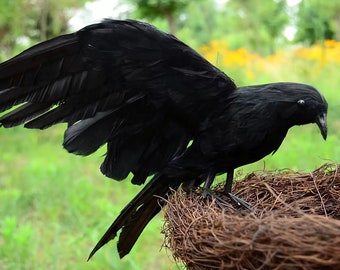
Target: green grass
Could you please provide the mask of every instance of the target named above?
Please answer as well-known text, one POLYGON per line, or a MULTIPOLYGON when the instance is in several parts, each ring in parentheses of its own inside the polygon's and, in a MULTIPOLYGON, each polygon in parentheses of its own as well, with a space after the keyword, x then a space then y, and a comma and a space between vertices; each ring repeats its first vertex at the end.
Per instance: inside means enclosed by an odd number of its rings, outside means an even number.
MULTIPOLYGON (((130 254, 121 261, 118 257, 115 245, 116 241, 111 242, 98 252, 90 262, 86 262, 87 256, 102 234, 132 197, 141 189, 132 185, 128 181, 118 182, 106 178, 100 173, 99 168, 105 148, 93 155, 85 158, 68 154, 61 146, 64 126, 57 126, 44 131, 28 130, 20 127, 12 129, 0 128, 0 270, 33 269, 37 270, 54 269, 58 270, 69 269, 177 269, 166 249, 160 250, 164 236, 160 233, 162 225, 162 216, 160 215, 149 224, 130 254)), ((313 84, 324 93, 329 102, 329 136, 327 142, 323 141, 315 124, 291 129, 286 139, 277 153, 253 164, 239 168, 239 174, 260 170, 275 170, 287 168, 307 172, 313 170, 327 162, 336 162, 340 160, 340 150, 338 146, 340 135, 340 98, 338 93, 340 82, 337 74, 338 66, 332 69, 322 70, 317 78, 306 76, 298 77, 296 73, 286 74, 286 79, 313 84)), ((255 83, 284 80, 280 77, 264 78, 259 77, 255 83)))
POLYGON ((120 261, 116 251, 115 242, 110 243, 97 253, 90 262, 86 262, 87 256, 102 234, 122 209, 140 188, 132 185, 127 181, 121 183, 105 178, 98 169, 102 160, 101 153, 86 158, 70 155, 59 146, 62 140, 63 128, 52 128, 46 131, 26 130, 21 127, 8 130, 0 129, 0 150, 1 154, 0 173, 0 269, 110 269, 114 267, 118 269, 167 269, 171 263, 166 252, 158 252, 163 240, 160 231, 162 225, 161 216, 154 220, 146 230, 130 255, 120 261))

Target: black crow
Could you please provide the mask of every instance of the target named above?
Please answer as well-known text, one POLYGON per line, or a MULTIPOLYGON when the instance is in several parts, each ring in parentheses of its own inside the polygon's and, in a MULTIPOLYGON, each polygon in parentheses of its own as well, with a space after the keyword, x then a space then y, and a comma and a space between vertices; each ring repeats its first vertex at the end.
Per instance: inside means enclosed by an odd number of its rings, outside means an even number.
POLYGON ((77 32, 61 36, 39 44, 0 65, 0 111, 5 113, 0 119, 0 126, 11 127, 23 124, 28 128, 44 129, 58 123, 68 123, 63 145, 69 152, 81 155, 89 155, 106 143, 108 151, 100 170, 108 177, 118 180, 125 179, 131 171, 133 184, 143 184, 149 176, 154 176, 124 209, 93 250, 89 258, 102 246, 115 237, 120 229, 118 248, 120 257, 127 255, 147 223, 160 211, 163 202, 158 200, 159 196, 164 198, 170 189, 176 189, 183 184, 196 186, 204 183, 208 189, 216 175, 227 172, 226 193, 235 201, 246 206, 248 204, 230 194, 234 168, 254 162, 277 150, 285 137, 289 128, 295 125, 315 123, 319 126, 322 135, 326 140, 327 132, 326 118, 327 104, 323 96, 311 86, 294 83, 277 83, 237 88, 231 79, 189 47, 171 35, 164 33, 145 23, 134 21, 105 20, 101 23, 88 26, 77 32))

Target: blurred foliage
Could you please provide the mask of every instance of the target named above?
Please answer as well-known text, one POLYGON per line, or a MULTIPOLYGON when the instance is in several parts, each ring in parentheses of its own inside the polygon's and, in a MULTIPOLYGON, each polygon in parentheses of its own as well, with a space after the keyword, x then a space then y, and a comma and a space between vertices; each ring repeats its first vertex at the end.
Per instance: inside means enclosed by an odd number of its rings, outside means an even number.
POLYGON ((301 71, 309 73, 312 75, 320 74, 321 67, 336 64, 340 64, 340 41, 330 40, 321 41, 309 47, 302 47, 277 51, 273 54, 263 56, 244 49, 246 48, 231 49, 226 41, 222 40, 212 40, 209 44, 201 46, 199 50, 204 57, 213 64, 218 66, 223 70, 233 70, 237 70, 236 76, 238 85, 242 84, 243 81, 255 81, 255 75, 260 73, 270 75, 273 71, 282 70, 282 67, 288 67, 292 65, 289 63, 305 63, 304 67, 298 66, 301 70, 301 71), (306 65, 306 60, 308 60, 308 65, 306 65))
MULTIPOLYGON (((282 37, 282 32, 289 21, 289 17, 285 11, 287 3, 283 0, 264 0, 261 5, 254 1, 236 1, 231 0, 224 4, 219 4, 214 0, 201 0, 199 1, 186 1, 182 8, 176 11, 176 21, 172 23, 176 25, 176 36, 190 43, 192 47, 197 47, 208 42, 213 39, 224 37, 232 47, 244 47, 264 54, 274 52, 278 43, 282 43, 286 39, 282 37)), ((136 4, 137 13, 132 13, 130 17, 137 19, 145 19, 159 27, 159 16, 156 21, 154 16, 141 16, 141 14, 152 14, 153 10, 147 6, 140 6, 136 4)), ((133 3, 139 3, 141 1, 135 0, 129 0, 133 3)))
MULTIPOLYGON (((190 0, 129 0, 136 8, 138 12, 137 14, 144 18, 148 19, 163 18, 167 19, 169 33, 176 34, 176 16, 180 12, 192 1, 190 0)), ((200 1, 202 0, 197 0, 200 1)), ((196 2, 197 5, 197 1, 196 2)))
POLYGON ((0 0, 0 59, 9 57, 9 56, 22 50, 22 49, 40 41, 45 40, 64 33, 68 31, 68 21, 72 15, 69 9, 82 7, 86 0, 4 0, 0 0))
POLYGON ((297 17, 297 30, 296 41, 302 41, 310 43, 308 44, 313 44, 319 40, 324 39, 333 39, 340 40, 340 0, 329 1, 313 0, 305 0, 300 3, 298 12, 297 17))
MULTIPOLYGON (((161 29, 175 33, 178 37, 196 48, 208 43, 212 40, 223 40, 228 42, 229 47, 234 49, 241 48, 264 55, 273 54, 278 51, 293 43, 313 45, 321 40, 330 39, 340 40, 340 0, 329 1, 313 0, 305 0, 294 6, 288 6, 285 0, 263 0, 260 5, 257 1, 243 0, 231 0, 223 2, 214 0, 200 0, 196 1, 180 0, 116 0, 119 5, 129 6, 129 11, 125 11, 124 17, 135 19, 147 20, 161 29), (294 27, 297 32, 294 41, 288 40, 284 34, 287 27, 294 27)), ((86 2, 92 2, 96 0, 0 0, 0 59, 4 59, 39 41, 67 32, 69 27, 68 22, 75 12, 83 7, 86 2)))
POLYGON ((303 42, 311 45, 315 43, 320 40, 327 39, 332 39, 336 37, 334 31, 337 26, 336 22, 332 31, 331 25, 333 16, 335 18, 340 15, 337 10, 340 10, 340 1, 318 1, 309 0, 305 1, 302 1, 299 7, 297 18, 297 32, 295 38, 295 42, 303 42), (330 7, 334 6, 334 10, 330 7))
POLYGON ((282 36, 282 33, 289 20, 288 14, 286 12, 286 4, 285 0, 262 0, 260 5, 257 1, 241 0, 230 0, 227 5, 227 8, 232 10, 228 13, 233 15, 231 15, 230 29, 236 29, 243 37, 243 41, 241 46, 254 50, 263 54, 274 53, 277 39, 282 36))
POLYGON ((330 63, 336 63, 340 64, 340 43, 339 41, 331 40, 326 40, 322 42, 321 41, 314 45, 306 48, 302 47, 293 51, 294 55, 298 57, 303 57, 303 58, 317 61, 321 66, 326 65, 330 63))
MULTIPOLYGON (((68 154, 60 146, 65 126, 58 126, 45 130, 27 130, 21 127, 10 129, 0 128, 0 270, 33 269, 37 270, 48 269, 178 269, 164 250, 158 252, 163 243, 161 231, 162 221, 160 215, 149 224, 129 255, 120 261, 113 241, 100 250, 90 262, 86 262, 87 255, 107 227, 141 188, 130 184, 129 180, 118 183, 102 176, 98 169, 105 153, 105 148, 91 156, 83 158, 68 154)), ((274 170, 288 168, 301 171, 311 171, 326 162, 340 162, 340 141, 340 97, 338 93, 340 78, 338 74, 340 67, 340 41, 337 32, 337 19, 340 1, 305 0, 294 8, 286 6, 283 1, 271 0, 262 1, 260 6, 254 6, 253 1, 233 1, 219 6, 212 0, 191 1, 181 10, 175 11, 177 36, 189 45, 199 49, 201 54, 235 80, 238 86, 279 81, 294 81, 313 85, 324 94, 329 103, 329 134, 327 142, 323 142, 316 126, 312 125, 292 128, 277 153, 253 164, 240 168, 237 175, 243 175, 248 172, 263 169, 274 170), (311 25, 315 27, 326 22, 335 40, 327 40, 324 32, 313 37, 307 34, 293 45, 282 37, 282 31, 288 24, 296 24, 299 32, 311 25), (306 3, 313 4, 313 9, 318 15, 306 16, 300 11, 306 3), (304 48, 301 44, 311 44, 304 48)), ((0 57, 8 57, 39 40, 51 37, 67 31, 67 22, 74 8, 81 7, 85 1, 67 0, 51 1, 35 0, 0 0, 0 57), (47 24, 43 26, 42 16, 47 24)), ((157 16, 147 20, 165 30, 169 27, 165 18, 157 16)), ((141 13, 132 13, 130 17, 141 19, 141 13)))
MULTIPOLYGON (((231 0, 227 1, 223 4, 219 4, 213 0, 202 0, 188 2, 175 12, 176 34, 179 38, 187 42, 195 48, 207 43, 211 40, 223 40, 228 42, 230 48, 244 48, 257 53, 264 55, 272 54, 292 44, 307 44, 312 45, 321 40, 330 39, 340 40, 340 34, 336 34, 340 31, 340 0, 331 1, 311 0, 305 0, 294 6, 288 6, 285 0, 263 0, 260 5, 256 1, 242 0, 231 0), (297 32, 294 41, 289 41, 283 33, 288 27, 295 28, 297 32)), ((162 22, 166 17, 159 17, 151 16, 152 9, 147 6, 139 6, 140 0, 128 0, 131 2, 137 3, 136 8, 137 12, 130 14, 132 18, 141 19, 146 19, 166 31, 169 27, 165 28, 162 22), (141 14, 149 14, 150 16, 141 16, 141 14)))

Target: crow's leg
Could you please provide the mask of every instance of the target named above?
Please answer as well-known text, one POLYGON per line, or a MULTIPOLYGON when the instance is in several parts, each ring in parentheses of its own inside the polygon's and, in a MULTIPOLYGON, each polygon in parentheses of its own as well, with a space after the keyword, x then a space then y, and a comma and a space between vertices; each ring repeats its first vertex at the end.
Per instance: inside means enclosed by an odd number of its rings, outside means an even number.
POLYGON ((227 171, 227 175, 225 187, 224 191, 227 196, 235 203, 239 206, 242 206, 251 211, 253 210, 251 204, 243 200, 232 194, 231 190, 232 188, 233 179, 234 175, 234 169, 227 171))
POLYGON ((204 182, 203 190, 202 195, 203 198, 207 197, 207 195, 211 195, 210 196, 213 194, 210 189, 212 183, 213 183, 215 175, 210 173, 211 174, 208 174, 204 182))
POLYGON ((230 205, 230 203, 224 200, 220 197, 211 191, 210 187, 213 182, 214 178, 215 178, 215 174, 209 173, 211 174, 208 174, 205 180, 201 197, 205 199, 208 195, 209 196, 214 199, 215 199, 216 204, 222 209, 224 208, 223 205, 223 204, 228 205, 230 205))
POLYGON ((182 187, 183 189, 188 190, 192 189, 196 186, 196 182, 198 182, 194 179, 189 181, 183 182, 182 187))

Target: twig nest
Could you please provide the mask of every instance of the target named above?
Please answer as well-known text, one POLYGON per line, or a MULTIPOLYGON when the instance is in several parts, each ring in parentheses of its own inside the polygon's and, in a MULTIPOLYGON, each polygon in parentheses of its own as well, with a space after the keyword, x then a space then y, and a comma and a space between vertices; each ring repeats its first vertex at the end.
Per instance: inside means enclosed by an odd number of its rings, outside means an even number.
MULTIPOLYGON (((165 223, 163 231, 165 235, 165 246, 170 249, 176 261, 182 263, 189 269, 287 269, 291 270, 332 269, 340 269, 340 178, 337 165, 326 165, 308 175, 289 171, 252 173, 233 187, 234 194, 252 204, 255 210, 251 213, 246 210, 233 207, 228 204, 223 205, 223 209, 216 205, 215 200, 210 198, 202 199, 200 189, 189 193, 179 190, 168 197, 165 209, 165 223)), ((213 190, 217 195, 228 201, 222 192, 223 186, 219 185, 213 190)))

